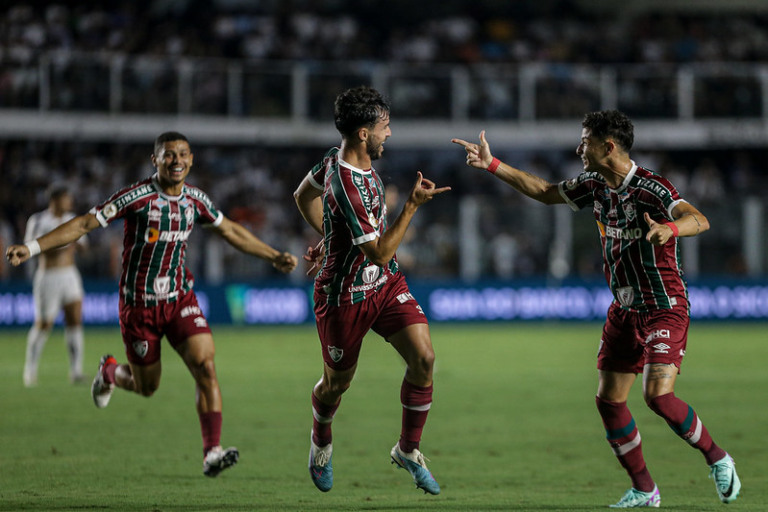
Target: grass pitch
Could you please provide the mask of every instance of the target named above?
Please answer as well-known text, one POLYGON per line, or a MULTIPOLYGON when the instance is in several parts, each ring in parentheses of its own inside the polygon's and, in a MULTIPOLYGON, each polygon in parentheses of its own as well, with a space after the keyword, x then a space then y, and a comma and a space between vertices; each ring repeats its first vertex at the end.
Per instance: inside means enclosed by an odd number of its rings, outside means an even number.
MULTIPOLYGON (((595 357, 601 326, 594 324, 434 324, 431 331, 437 355, 434 402, 421 446, 442 489, 440 496, 428 496, 415 489, 408 474, 389 464, 389 450, 398 438, 400 423, 399 389, 404 367, 394 350, 373 334, 365 340, 357 377, 343 400, 334 425, 334 489, 325 495, 314 488, 307 473, 308 438, 311 426, 310 390, 321 374, 320 350, 314 327, 282 328, 250 328, 214 327, 218 371, 224 398, 223 444, 240 448, 240 464, 213 480, 203 477, 201 443, 192 381, 178 356, 164 343, 162 383, 150 400, 117 389, 108 408, 98 411, 91 402, 88 385, 70 386, 61 330, 55 331, 43 355, 38 388, 24 389, 21 378, 26 330, 0 330, 3 357, 0 361, 0 462, 0 510, 230 511, 475 510, 561 511, 600 510, 619 499, 630 483, 606 443, 594 402, 596 383, 595 357)), ((768 511, 765 433, 768 429, 768 330, 766 324, 694 324, 676 394, 693 405, 717 442, 734 456, 743 485, 741 496, 728 510, 768 511)), ((638 381, 629 404, 643 436, 646 461, 661 490, 663 509, 690 511, 723 510, 701 455, 673 434, 666 424, 644 406, 638 381)), ((86 334, 87 373, 95 372, 100 355, 109 351, 124 360, 118 329, 87 329, 86 334)))

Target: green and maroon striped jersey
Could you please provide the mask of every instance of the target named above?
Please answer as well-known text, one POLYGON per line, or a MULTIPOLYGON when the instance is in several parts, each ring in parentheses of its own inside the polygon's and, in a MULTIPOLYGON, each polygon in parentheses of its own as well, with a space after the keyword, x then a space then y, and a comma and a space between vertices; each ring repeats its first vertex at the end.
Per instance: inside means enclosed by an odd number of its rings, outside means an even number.
POLYGON ((666 179, 646 169, 639 167, 633 162, 632 168, 618 189, 611 189, 601 175, 595 172, 583 172, 576 178, 559 183, 560 194, 574 211, 591 206, 598 226, 602 244, 604 274, 616 301, 625 309, 640 311, 659 309, 668 309, 676 305, 688 305, 687 289, 681 266, 679 241, 675 236, 662 246, 654 246, 645 238, 649 228, 643 217, 647 212, 654 221, 662 223, 672 221, 672 209, 682 201, 676 188, 666 179))
POLYGON ((114 220, 124 219, 124 231, 120 287, 122 299, 130 304, 154 305, 161 301, 174 302, 178 297, 191 289, 193 284, 191 273, 185 267, 187 240, 191 233, 195 223, 218 225, 222 222, 223 216, 203 191, 195 187, 185 184, 179 197, 163 194, 156 175, 122 189, 115 193, 105 202, 90 210, 104 228, 114 220))
POLYGON ((323 160, 313 167, 309 174, 309 181, 315 187, 323 191, 323 222, 325 253, 322 267, 315 280, 315 289, 328 296, 328 304, 337 305, 359 303, 381 288, 399 269, 395 256, 384 266, 377 266, 367 259, 358 246, 382 236, 387 227, 384 188, 382 181, 373 168, 366 170, 355 168, 339 158, 339 148, 332 148, 326 154, 323 160))

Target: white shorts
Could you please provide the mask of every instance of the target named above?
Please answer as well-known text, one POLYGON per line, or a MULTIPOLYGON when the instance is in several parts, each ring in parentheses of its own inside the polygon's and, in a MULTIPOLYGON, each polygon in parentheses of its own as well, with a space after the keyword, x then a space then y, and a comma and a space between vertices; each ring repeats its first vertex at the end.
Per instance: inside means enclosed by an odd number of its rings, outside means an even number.
POLYGON ((36 271, 33 281, 33 292, 35 304, 35 316, 36 320, 54 321, 62 307, 77 301, 82 301, 84 293, 81 276, 75 265, 57 268, 40 270, 36 271))

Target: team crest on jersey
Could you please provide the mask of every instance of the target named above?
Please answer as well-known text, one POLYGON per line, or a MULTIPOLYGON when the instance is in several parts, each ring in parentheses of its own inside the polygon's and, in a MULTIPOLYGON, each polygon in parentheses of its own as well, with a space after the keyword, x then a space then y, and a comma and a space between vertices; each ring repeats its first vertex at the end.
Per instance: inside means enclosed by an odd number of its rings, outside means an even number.
POLYGON ((149 344, 147 340, 141 341, 136 341, 132 343, 133 350, 139 357, 144 358, 148 352, 149 344))
POLYGON ((329 355, 333 361, 337 363, 342 359, 344 351, 341 349, 337 347, 333 346, 328 346, 330 347, 327 347, 329 355))
POLYGON ((378 229, 379 225, 379 221, 371 211, 368 215, 368 219, 370 224, 376 229, 378 229))
POLYGON ((161 219, 162 215, 161 211, 157 209, 150 209, 147 214, 149 220, 153 221, 157 221, 161 219))
POLYGON ((624 203, 626 204, 622 204, 623 209, 628 221, 631 222, 636 218, 636 209, 634 204, 632 203, 624 203))
POLYGON ((573 178, 566 181, 565 184, 566 189, 571 190, 575 189, 577 185, 577 179, 573 178))
POLYGON ((188 224, 193 222, 194 218, 194 212, 192 208, 185 208, 184 211, 185 216, 188 224))
POLYGON ((380 268, 375 265, 371 265, 363 269, 362 275, 363 283, 370 284, 376 281, 380 273, 380 268))

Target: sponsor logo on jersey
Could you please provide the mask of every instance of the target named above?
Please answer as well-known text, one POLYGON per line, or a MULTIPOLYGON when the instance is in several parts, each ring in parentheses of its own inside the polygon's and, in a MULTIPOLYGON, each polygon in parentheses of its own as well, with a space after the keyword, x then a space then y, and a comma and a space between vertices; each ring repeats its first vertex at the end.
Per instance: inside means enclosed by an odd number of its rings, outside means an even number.
POLYGON ((192 208, 186 207, 188 208, 184 208, 184 212, 186 219, 187 223, 191 224, 194 220, 194 209, 192 208))
POLYGON ((161 277, 156 277, 153 282, 153 289, 155 293, 158 297, 165 296, 169 293, 170 289, 170 276, 163 276, 161 277))
POLYGON ((201 309, 197 306, 188 306, 184 308, 183 308, 181 312, 180 313, 180 318, 184 318, 191 315, 201 315, 202 313, 201 309))
POLYGON ((370 224, 375 228, 373 229, 378 229, 379 225, 379 221, 372 212, 369 212, 368 216, 368 220, 370 224))
POLYGON ((395 298, 401 303, 404 303, 410 300, 415 300, 413 296, 410 292, 406 292, 399 295, 395 298))
POLYGON ((573 178, 568 180, 565 182, 565 188, 569 190, 572 190, 576 188, 577 184, 577 178, 573 178))
POLYGON ((376 288, 384 284, 388 279, 388 274, 384 274, 376 281, 368 284, 353 286, 349 286, 349 293, 369 291, 376 288))
POLYGON ((603 226, 604 234, 601 229, 601 234, 605 237, 616 239, 631 240, 642 238, 643 235, 641 227, 631 228, 624 228, 609 226, 603 226))
POLYGON ((634 290, 630 285, 625 287, 621 287, 616 290, 616 296, 619 301, 621 305, 628 307, 632 305, 634 301, 634 290))
POLYGON ((205 318, 201 316, 200 317, 196 317, 194 320, 195 325, 198 327, 203 327, 207 326, 207 322, 205 318))
POLYGON ((659 343, 657 344, 652 346, 654 350, 653 349, 654 353, 661 353, 665 354, 669 353, 670 346, 664 343, 659 343))
POLYGON ((110 219, 116 216, 118 211, 118 209, 115 203, 111 202, 112 203, 108 203, 102 210, 102 213, 106 219, 110 219))
POLYGON ((338 347, 332 346, 327 347, 327 348, 329 355, 333 361, 337 363, 342 359, 344 351, 338 347))
POLYGON ((150 226, 145 233, 145 240, 147 243, 166 242, 171 242, 186 241, 190 234, 191 230, 177 231, 160 231, 156 228, 150 226))
POLYGON ((160 198, 158 198, 153 201, 153 203, 157 208, 161 209, 165 206, 168 205, 168 201, 165 201, 167 200, 160 198))
POLYGON ((146 339, 142 341, 136 341, 132 343, 132 347, 136 355, 137 355, 141 358, 143 358, 148 354, 149 343, 146 339))
POLYGON ((144 196, 155 192, 154 188, 149 185, 144 185, 130 191, 116 200, 114 204, 119 209, 144 196))
POLYGON ((149 220, 153 221, 157 221, 161 219, 162 217, 162 213, 160 210, 154 209, 150 209, 148 213, 147 214, 149 220))

